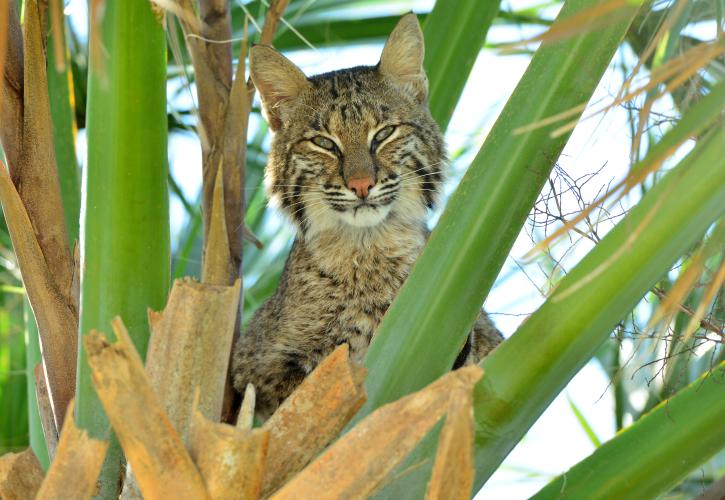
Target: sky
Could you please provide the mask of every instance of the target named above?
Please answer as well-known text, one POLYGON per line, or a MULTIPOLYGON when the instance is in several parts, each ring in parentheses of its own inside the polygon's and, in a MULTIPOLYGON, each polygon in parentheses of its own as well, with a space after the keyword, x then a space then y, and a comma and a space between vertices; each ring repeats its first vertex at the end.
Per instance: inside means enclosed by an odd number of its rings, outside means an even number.
MULTIPOLYGON (((513 500, 527 498, 555 477, 593 452, 595 447, 576 418, 571 405, 576 406, 601 441, 610 440, 615 433, 612 391, 608 389, 609 379, 596 362, 590 362, 573 379, 540 418, 481 491, 476 498, 513 500)), ((450 194, 524 72, 530 59, 524 55, 501 55, 492 50, 481 50, 445 137, 450 152, 465 144, 473 142, 472 153, 457 160, 452 166, 453 174, 445 190, 450 194)), ((597 172, 596 177, 581 190, 584 198, 591 201, 606 183, 623 178, 629 166, 630 134, 625 110, 617 108, 603 117, 599 116, 579 123, 559 160, 559 166, 574 178, 597 172)), ((541 292, 546 283, 546 275, 539 267, 540 261, 527 262, 523 257, 533 244, 527 234, 522 231, 485 305, 499 328, 507 337, 514 333, 519 324, 545 300, 541 292)), ((352 48, 297 51, 287 55, 309 75, 344 67, 348 60, 357 64, 377 64, 382 44, 370 44, 352 48)), ((197 139, 188 134, 171 134, 169 148, 170 166, 188 198, 195 199, 201 180, 201 156, 197 139)), ((615 67, 623 57, 632 62, 634 55, 624 50, 619 52, 597 89, 591 102, 595 103, 612 98, 623 81, 621 72, 615 67)), ((593 246, 586 241, 573 245, 562 245, 553 251, 569 270, 593 246)), ((536 31, 524 31, 495 25, 489 30, 488 42, 513 41, 534 35, 536 31)), ((393 1, 385 6, 387 12, 405 12, 412 6, 415 11, 428 10, 433 1, 393 1)), ((65 9, 79 30, 83 31, 85 0, 71 0, 65 9)), ((172 232, 183 224, 183 208, 177 200, 171 200, 172 232)), ((535 2, 529 0, 505 0, 512 8, 522 8, 535 2)), ((577 209, 574 199, 566 196, 563 200, 565 212, 577 209)), ((644 392, 633 397, 635 406, 644 404, 644 392)), ((600 235, 606 234, 612 223, 602 223, 600 235)), ((624 205, 634 203, 638 200, 634 194, 624 205)), ((83 154, 83 137, 81 133, 79 154, 83 154)), ((285 224, 280 218, 269 224, 285 224)))

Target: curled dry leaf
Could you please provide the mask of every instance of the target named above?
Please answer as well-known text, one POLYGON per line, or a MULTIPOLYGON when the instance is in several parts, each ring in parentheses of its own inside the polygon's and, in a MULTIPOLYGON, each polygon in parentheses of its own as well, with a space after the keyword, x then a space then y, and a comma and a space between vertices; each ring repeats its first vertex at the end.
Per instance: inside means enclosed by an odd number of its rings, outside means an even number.
POLYGON ((141 360, 121 320, 117 317, 112 323, 118 342, 110 344, 104 335, 92 330, 84 339, 93 384, 127 458, 133 469, 136 480, 144 498, 150 500, 172 498, 184 498, 205 499, 209 498, 201 477, 185 448, 180 437, 173 427, 148 379, 141 360))
POLYGON ((89 499, 96 491, 96 483, 108 446, 108 442, 90 438, 85 430, 78 429, 75 425, 73 417, 73 402, 69 406, 55 457, 52 462, 36 498, 40 500, 52 500, 89 499))
POLYGON ((276 500, 304 498, 326 499, 349 498, 365 498, 371 495, 378 489, 386 475, 407 455, 432 428, 448 409, 451 393, 460 390, 471 391, 473 386, 482 376, 482 370, 474 365, 448 373, 422 390, 380 408, 365 418, 276 493, 272 498, 276 500))
POLYGON ((344 427, 364 403, 366 399, 363 383, 366 372, 365 368, 352 362, 349 357, 349 348, 347 344, 342 344, 318 365, 315 369, 285 401, 263 426, 271 432, 268 457, 265 469, 263 495, 267 496, 281 486, 284 482, 310 462, 321 450, 337 437, 344 427))
POLYGON ((0 457, 0 497, 4 500, 22 500, 34 498, 43 480, 43 471, 39 462, 32 449, 29 448, 20 453, 6 453, 0 457))

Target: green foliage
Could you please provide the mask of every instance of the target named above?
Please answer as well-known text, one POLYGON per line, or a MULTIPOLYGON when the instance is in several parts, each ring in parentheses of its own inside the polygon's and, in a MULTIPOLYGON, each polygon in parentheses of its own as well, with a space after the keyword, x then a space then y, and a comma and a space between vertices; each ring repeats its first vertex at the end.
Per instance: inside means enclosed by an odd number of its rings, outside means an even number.
POLYGON ((499 9, 499 2, 492 0, 481 2, 477 0, 460 0, 453 2, 437 2, 425 22, 424 31, 426 50, 424 67, 429 78, 430 111, 442 130, 446 129, 468 77, 486 37, 487 31, 499 9))
POLYGON ((28 441, 28 408, 26 396, 24 331, 22 316, 23 295, 16 294, 1 294, 2 306, 0 313, 0 409, 0 454, 23 449, 28 441))
POLYGON ((725 129, 720 128, 704 140, 672 171, 659 182, 630 212, 561 282, 549 299, 503 344, 481 363, 487 375, 477 386, 474 395, 478 484, 482 484, 493 473, 513 447, 566 384, 592 356, 616 325, 684 252, 703 235, 709 226, 725 213, 725 207, 721 202, 725 194, 725 159, 719 151, 725 136, 725 129))
MULTIPOLYGON (((537 52, 527 70, 447 206, 415 268, 382 322, 370 347, 365 363, 370 371, 366 383, 369 398, 356 419, 380 406, 421 388, 449 370, 479 312, 480 308, 569 135, 551 138, 552 125, 517 134, 516 129, 588 102, 632 19, 626 19, 600 31, 587 32, 564 42, 544 45, 537 52), (431 290, 429 294, 421 295, 420 290, 431 290)), ((566 3, 559 17, 563 19, 596 4, 598 0, 574 0, 566 3)))
MULTIPOLYGON (((688 342, 678 337, 691 317, 682 312, 672 321, 663 383, 647 386, 631 377, 633 370, 658 361, 664 341, 655 335, 634 343, 627 334, 639 329, 661 300, 648 292, 654 284, 666 292, 691 262, 689 254, 721 212, 723 162, 717 153, 725 88, 721 63, 715 60, 685 87, 666 92, 681 115, 650 128, 660 116, 645 118, 645 140, 633 154, 632 171, 650 168, 692 137, 699 142, 672 173, 654 173, 641 187, 642 201, 566 276, 544 286, 555 292, 484 365, 487 375, 476 391, 478 487, 482 484, 582 365, 596 358, 613 384, 615 428, 622 429, 666 398, 674 398, 566 473, 566 487, 573 497, 595 483, 599 495, 627 496, 618 489, 626 479, 640 485, 639 498, 666 490, 711 453, 722 434, 707 434, 723 411, 710 378, 702 393, 687 385, 725 357, 721 343, 699 358, 689 353, 708 345, 702 329, 688 342), (672 407, 692 426, 684 430, 668 421, 672 407), (649 397, 644 407, 633 403, 632 393, 645 390, 649 397), (685 454, 688 467, 674 468, 685 454), (634 345, 634 354, 623 355, 627 345, 634 345)), ((142 351, 147 337, 146 307, 162 308, 172 262, 174 276, 199 275, 202 231, 198 195, 189 195, 184 171, 166 178, 166 131, 194 131, 193 83, 182 36, 166 73, 164 34, 143 0, 107 3, 103 26, 91 25, 91 42, 99 32, 103 47, 87 47, 69 31, 70 74, 54 72, 50 37, 49 87, 66 216, 71 238, 78 233, 79 186, 72 121, 88 127, 89 159, 86 183, 82 334, 97 327, 110 334, 108 319, 121 313, 142 351), (174 254, 169 257, 166 184, 184 209, 180 231, 173 234, 174 254), (167 115, 165 85, 170 89, 167 115)), ((471 130, 467 145, 453 156, 454 170, 468 167, 413 275, 383 323, 367 357, 369 401, 362 414, 422 386, 449 369, 479 308, 499 273, 569 135, 550 136, 557 123, 521 133, 516 130, 588 101, 622 39, 639 56, 673 9, 663 5, 640 12, 630 30, 628 17, 612 16, 559 42, 542 44, 478 154, 471 162, 481 130, 471 130)), ((431 12, 421 11, 413 0, 291 0, 280 28, 274 45, 284 51, 382 42, 403 12, 414 7, 426 34, 431 111, 445 130, 481 47, 496 45, 486 40, 489 25, 513 28, 523 38, 531 26, 548 26, 555 1, 544 1, 523 10, 510 10, 506 2, 465 0, 437 1, 431 12)), ((31 368, 39 360, 32 321, 23 322, 22 298, 6 232, 0 227, 0 280, 4 284, 0 312, 0 443, 3 450, 31 445, 43 459, 42 441, 35 407, 31 368)), ((262 180, 269 134, 255 108, 247 153, 246 224, 264 245, 264 249, 245 242, 244 323, 275 290, 293 235, 279 224, 266 204, 262 180)), ((696 0, 687 4, 644 67, 660 68, 700 41, 684 30, 698 20, 722 21, 722 1, 696 0)), ((382 496, 412 498, 425 487, 428 472, 435 434, 414 453, 413 468, 399 474, 382 496)), ((78 421, 95 435, 105 435, 108 426, 88 382, 87 366, 80 358, 78 421)), ((261 24, 266 1, 232 2, 233 53, 238 55, 246 10, 261 24)), ((560 18, 603 3, 599 0, 567 0, 560 18)), ((703 281, 713 277, 725 257, 719 254, 707 261, 703 281)), ((595 445, 599 439, 572 400, 572 411, 595 445)), ((681 303, 694 310, 704 294, 697 286, 681 303)), ((117 475, 118 448, 111 453, 103 477, 117 475)), ((679 492, 700 492, 703 484, 685 478, 679 492)), ((714 312, 725 310, 725 294, 718 292, 710 308, 714 312)), ((560 477, 540 494, 557 496, 564 480, 560 477)), ((632 136, 637 128, 638 110, 629 108, 632 136)), ((632 58, 621 57, 623 75, 632 70, 632 58)), ((646 94, 652 99, 665 89, 660 84, 646 94)), ((251 40, 257 40, 256 26, 249 24, 251 40)), ((512 53, 532 54, 528 47, 512 53)))
POLYGON ((671 400, 662 403, 624 432, 605 444, 589 457, 553 481, 532 498, 537 500, 569 498, 605 499, 614 498, 629 499, 654 498, 676 485, 693 469, 725 447, 725 428, 722 424, 722 416, 725 412, 725 399, 722 391, 725 380, 725 362, 719 365, 677 393, 671 400))
MULTIPOLYGON (((122 317, 139 352, 145 356, 148 339, 147 309, 161 310, 165 304, 170 278, 170 254, 167 175, 166 62, 166 37, 161 23, 146 0, 125 0, 105 4, 102 24, 91 23, 89 89, 87 104, 88 162, 83 196, 84 214, 84 230, 82 235, 83 267, 81 278, 80 350, 76 402, 77 424, 94 436, 109 437, 109 424, 93 388, 82 340, 93 328, 112 336, 110 320, 117 315, 122 317)), ((120 463, 120 447, 111 445, 101 476, 102 498, 116 498, 120 463)))
POLYGON ((48 38, 48 47, 47 52, 50 60, 48 66, 48 84, 55 150, 68 236, 71 246, 79 240, 80 194, 80 173, 76 156, 75 141, 76 137, 75 114, 73 107, 72 81, 70 77, 70 67, 65 46, 65 40, 55 40, 55 34, 51 31, 48 38), (54 59, 55 45, 60 43, 63 48, 62 52, 65 56, 62 67, 59 71, 57 63, 54 59))
POLYGON ((48 468, 50 461, 39 412, 35 382, 34 370, 37 365, 42 362, 38 330, 29 301, 25 298, 23 305, 23 312, 25 331, 26 381, 26 390, 28 410, 29 443, 44 469, 48 468))

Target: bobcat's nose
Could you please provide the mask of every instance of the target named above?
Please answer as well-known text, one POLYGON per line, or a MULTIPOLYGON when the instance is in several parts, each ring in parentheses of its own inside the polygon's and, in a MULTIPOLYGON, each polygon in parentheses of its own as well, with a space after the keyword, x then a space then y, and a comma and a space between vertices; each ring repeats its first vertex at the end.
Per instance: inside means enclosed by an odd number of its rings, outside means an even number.
POLYGON ((367 197, 369 193, 369 191, 375 184, 371 177, 360 178, 350 179, 347 183, 347 187, 356 193, 359 198, 363 199, 367 197))

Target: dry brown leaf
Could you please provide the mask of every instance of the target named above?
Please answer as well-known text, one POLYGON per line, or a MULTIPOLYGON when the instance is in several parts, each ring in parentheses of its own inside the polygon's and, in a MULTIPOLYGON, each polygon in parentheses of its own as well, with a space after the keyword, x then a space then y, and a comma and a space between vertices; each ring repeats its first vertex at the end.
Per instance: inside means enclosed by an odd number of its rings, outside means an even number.
POLYGON ((235 278, 236 272, 232 263, 225 212, 224 176, 217 175, 214 190, 211 216, 209 220, 209 228, 205 244, 203 263, 202 282, 213 285, 229 285, 235 278))
POLYGON ((74 394, 75 382, 77 341, 76 337, 77 325, 76 317, 67 304, 64 297, 58 292, 35 235, 27 212, 2 162, 0 162, 0 199, 15 253, 19 263, 26 290, 33 309, 38 327, 43 355, 44 369, 57 428, 61 428, 67 406, 74 394))
POLYGON ((276 500, 306 498, 313 498, 317 500, 345 498, 365 498, 373 494, 381 485, 383 479, 418 443, 431 429, 447 410, 451 392, 458 390, 471 391, 473 386, 481 377, 483 373, 479 366, 471 365, 446 374, 422 390, 380 408, 365 418, 276 493, 272 498, 276 500))
MULTIPOLYGON (((222 145, 220 168, 223 175, 224 197, 224 213, 226 218, 228 246, 235 277, 242 263, 242 249, 245 225, 244 220, 244 180, 243 173, 245 168, 248 121, 251 104, 245 78, 246 38, 247 34, 245 17, 244 35, 236 74, 228 98, 222 133, 218 144, 222 145)), ((218 168, 215 176, 219 175, 218 168)))
POLYGON ((264 24, 260 38, 260 44, 265 45, 272 45, 274 35, 278 24, 289 2, 288 0, 272 0, 267 11, 264 24))
POLYGON ((44 49, 44 9, 39 6, 37 0, 29 0, 25 3, 22 41, 14 1, 5 9, 8 14, 8 58, 2 91, 3 147, 9 162, 11 182, 3 166, 0 182, 0 190, 9 229, 29 298, 38 323, 47 379, 56 426, 60 427, 68 403, 75 390, 75 372, 77 316, 72 296, 73 267, 68 244, 56 165, 51 123, 44 49))
POLYGON ((699 251, 694 254, 688 266, 678 277, 676 281, 667 294, 661 301, 659 306, 654 312, 650 319, 646 328, 648 331, 655 327, 659 322, 669 323, 674 315, 681 310, 681 303, 690 293, 704 270, 704 265, 702 251, 702 246, 699 251))
POLYGON ((326 446, 337 437, 344 427, 364 403, 367 399, 363 384, 366 372, 365 368, 352 362, 349 357, 349 348, 346 343, 338 347, 309 374, 299 386, 284 402, 262 427, 271 431, 268 457, 265 469, 263 495, 267 496, 281 486, 292 476, 301 470, 326 446))
POLYGON ((259 496, 262 485, 263 469, 268 450, 269 431, 262 429, 243 430, 223 423, 215 423, 208 420, 198 411, 194 411, 190 435, 190 452, 203 477, 210 496, 216 500, 256 500, 259 496))
POLYGON ((705 310, 712 301, 717 293, 722 290, 723 285, 725 282, 725 262, 723 262, 716 273, 712 280, 707 286, 701 300, 689 321, 683 337, 685 343, 695 331, 700 324, 705 314, 705 310))
POLYGON ((167 11, 177 17, 189 26, 190 29, 190 33, 197 34, 200 32, 201 24, 195 12, 191 3, 187 0, 175 1, 177 0, 150 0, 155 11, 156 9, 160 9, 165 12, 167 11))
MULTIPOLYGON (((197 30, 189 18, 194 9, 191 0, 179 0, 179 9, 185 13, 180 19, 195 71, 200 123, 198 128, 203 152, 202 166, 203 182, 202 211, 204 222, 204 241, 208 241, 218 172, 223 172, 225 204, 224 208, 227 237, 233 274, 228 284, 237 277, 242 261, 242 248, 244 212, 243 186, 246 146, 246 132, 252 96, 248 84, 246 93, 243 77, 245 68, 243 63, 246 50, 246 39, 240 58, 241 63, 237 69, 237 80, 233 79, 232 70, 231 44, 217 42, 231 39, 229 8, 226 2, 201 2, 199 15, 203 21, 197 30)), ((287 5, 287 0, 275 0, 268 10, 261 42, 269 44, 276 28, 280 17, 287 5)))
POLYGON ((558 42, 580 34, 602 28, 615 23, 623 18, 630 16, 633 10, 637 10, 640 6, 629 0, 608 0, 583 10, 563 19, 559 19, 542 34, 506 45, 502 49, 502 53, 509 53, 521 47, 537 42, 550 43, 558 42))
MULTIPOLYGON (((7 51, 8 41, 9 22, 10 10, 7 0, 2 0, 0 3, 0 96, 3 92, 4 80, 4 70, 7 51)), ((0 101, 0 106, 3 104, 0 101)))
POLYGON ((239 280, 232 286, 220 286, 203 284, 188 278, 175 281, 166 308, 162 313, 149 315, 152 332, 147 353, 146 370, 152 385, 173 425, 186 442, 193 408, 193 398, 196 388, 200 389, 201 398, 198 406, 203 415, 213 421, 220 421, 224 387, 239 301, 241 284, 239 280))
POLYGON ((72 304, 71 292, 73 273, 73 264, 65 224, 64 213, 56 164, 48 90, 44 45, 44 13, 38 5, 38 0, 26 0, 24 14, 24 113, 21 164, 9 165, 11 176, 27 211, 51 276, 59 292, 67 304, 72 304))
POLYGON ((68 410, 55 457, 51 463, 50 467, 37 496, 37 500, 82 500, 89 499, 96 492, 97 480, 108 446, 108 442, 90 438, 85 430, 78 429, 75 425, 73 417, 73 402, 68 405, 68 410))
POLYGON ((204 486, 202 478, 187 452, 180 437, 173 427, 148 379, 141 360, 123 324, 118 317, 111 322, 118 341, 112 344, 108 342, 104 335, 92 330, 84 339, 93 384, 133 471, 144 498, 148 500, 176 498, 210 499, 204 486))
POLYGON ((711 43, 700 43, 652 71, 648 80, 642 86, 618 96, 603 108, 595 110, 586 116, 571 121, 553 130, 550 134, 552 138, 557 138, 574 129, 578 123, 607 112, 625 102, 632 100, 637 96, 655 89, 663 83, 667 83, 666 88, 658 93, 655 100, 670 93, 687 81, 710 62, 725 52, 725 48, 719 39, 711 43))
POLYGON ((44 473, 40 464, 32 449, 29 448, 20 453, 6 453, 0 457, 0 498, 4 500, 25 500, 34 498, 43 480, 44 473))
POLYGON ((457 388, 451 393, 446 420, 440 435, 434 464, 431 479, 427 489, 426 500, 452 500, 456 499, 465 500, 470 500, 474 477, 473 447, 474 439, 473 400, 472 391, 466 388, 457 388))
POLYGON ((6 25, 5 36, 4 66, 3 71, 0 75, 0 125, 0 136, 5 157, 10 165, 19 163, 22 145, 23 125, 23 49, 22 30, 20 24, 18 12, 18 2, 5 1, 6 25))
POLYGON ((661 23, 654 36, 648 42, 646 46, 640 55, 637 63, 623 84, 617 97, 620 97, 628 91, 633 81, 655 50, 660 44, 664 37, 669 36, 669 32, 674 24, 679 20, 683 10, 687 4, 688 0, 677 0, 675 4, 669 11, 665 20, 661 23))
POLYGON ((38 363, 33 370, 36 390, 36 397, 41 424, 48 453, 49 459, 52 461, 56 451, 59 439, 51 404, 42 363, 38 363))

